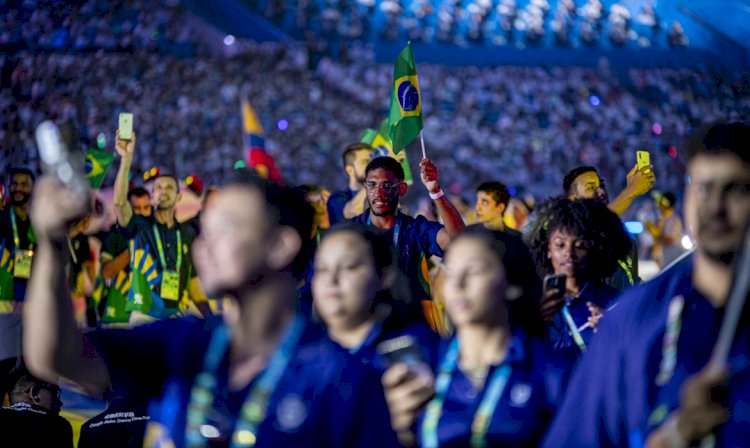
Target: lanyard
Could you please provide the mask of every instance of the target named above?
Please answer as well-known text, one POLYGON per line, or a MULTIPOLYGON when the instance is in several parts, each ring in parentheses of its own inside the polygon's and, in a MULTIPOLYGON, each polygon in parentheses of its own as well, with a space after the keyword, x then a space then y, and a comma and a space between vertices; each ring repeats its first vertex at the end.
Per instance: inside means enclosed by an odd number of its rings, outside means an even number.
POLYGON ((571 314, 569 310, 568 305, 564 305, 562 309, 562 314, 565 321, 570 331, 572 338, 582 353, 586 351, 586 345, 571 314))
MULTIPOLYGON (((156 224, 153 224, 153 231, 155 239, 160 260, 164 270, 168 270, 164 251, 162 242, 156 224)), ((181 233, 179 228, 176 229, 177 249, 177 259, 175 269, 178 273, 181 268, 182 254, 181 233)))
POLYGON ((70 237, 68 237, 67 240, 68 246, 70 253, 71 258, 73 262, 73 264, 77 264, 78 260, 70 237))
POLYGON ((667 384, 672 377, 675 369, 677 357, 677 347, 681 331, 682 319, 682 314, 684 306, 684 297, 681 295, 677 295, 669 302, 666 331, 663 339, 662 348, 662 354, 659 372, 655 381, 657 386, 663 386, 667 384))
MULTIPOLYGON (((396 221, 393 228, 394 233, 393 236, 393 243, 394 247, 398 248, 399 236, 400 231, 401 227, 401 219, 398 210, 396 212, 396 221)), ((372 225, 372 221, 371 214, 368 214, 367 225, 372 225)))
POLYGON ((630 285, 634 285, 634 276, 632 270, 633 262, 630 256, 627 256, 626 261, 618 260, 618 263, 623 270, 626 274, 630 285))
MULTIPOLYGON (((18 232, 16 218, 14 209, 11 205, 10 210, 10 215, 13 235, 13 239, 15 248, 15 251, 21 250, 20 240, 18 232)), ((29 249, 34 249, 30 240, 29 242, 30 246, 29 249)))
MULTIPOLYGON (((258 430, 265 417, 270 400, 291 358, 305 328, 305 320, 299 315, 295 315, 293 322, 286 330, 278 347, 270 359, 267 367, 257 378, 240 411, 230 446, 234 448, 255 446, 258 430)), ((197 376, 191 392, 191 397, 187 412, 186 442, 189 447, 206 447, 207 443, 200 430, 205 424, 206 416, 213 410, 214 396, 217 385, 216 373, 229 345, 229 329, 223 324, 214 330, 204 361, 203 371, 197 376)))
MULTIPOLYGON (((453 374, 457 366, 459 354, 459 344, 458 339, 454 338, 449 347, 440 368, 440 372, 436 380, 435 386, 436 392, 435 396, 427 405, 425 415, 422 424, 422 447, 434 448, 439 446, 438 433, 438 424, 442 413, 442 409, 448 393, 453 374)), ((472 423, 472 432, 470 444, 472 448, 486 447, 486 435, 488 431, 491 418, 506 387, 512 371, 510 364, 504 363, 496 368, 486 387, 485 395, 480 403, 472 423)))

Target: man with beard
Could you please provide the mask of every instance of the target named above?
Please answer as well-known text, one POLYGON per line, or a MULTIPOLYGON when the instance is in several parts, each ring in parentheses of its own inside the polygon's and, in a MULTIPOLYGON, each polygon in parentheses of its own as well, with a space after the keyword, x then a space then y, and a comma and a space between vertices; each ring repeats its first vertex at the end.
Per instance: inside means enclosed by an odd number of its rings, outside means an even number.
MULTIPOLYGON (((623 293, 617 306, 600 322, 598 334, 586 352, 572 379, 563 404, 548 434, 546 447, 619 447, 626 446, 671 447, 710 446, 717 447, 744 446, 750 436, 750 422, 747 418, 747 398, 750 392, 749 362, 750 321, 746 313, 740 320, 726 359, 710 359, 722 324, 732 279, 732 262, 741 247, 750 211, 750 126, 742 123, 715 124, 687 145, 687 182, 685 186, 685 219, 697 242, 697 250, 654 279, 623 293)), ((736 266, 735 277, 748 276, 747 266, 736 266)))
POLYGON ((114 200, 118 224, 124 238, 130 240, 131 258, 131 286, 126 309, 131 312, 131 325, 151 320, 143 315, 153 318, 166 318, 188 310, 191 300, 203 315, 210 314, 207 299, 201 289, 192 263, 190 249, 195 236, 193 227, 175 220, 175 206, 180 197, 177 178, 163 173, 154 180, 152 197, 153 213, 150 217, 133 214, 133 208, 127 197, 129 173, 134 153, 136 138, 135 133, 130 140, 121 139, 118 132, 116 138, 116 148, 121 160, 115 183, 114 200))
POLYGON ((348 186, 346 190, 334 192, 329 198, 327 203, 329 220, 331 225, 353 218, 364 211, 366 195, 362 185, 365 180, 365 169, 370 160, 370 158, 373 148, 365 143, 354 143, 347 146, 343 154, 343 162, 344 168, 348 176, 348 186))
POLYGON ((34 179, 34 174, 27 168, 12 168, 8 177, 9 203, 0 213, 0 388, 0 396, 8 389, 8 374, 16 365, 21 352, 21 303, 24 298, 27 281, 30 275, 34 251, 35 239, 28 214, 34 179))
POLYGON ((377 157, 366 166, 364 187, 370 207, 351 221, 376 228, 387 242, 397 249, 399 266, 408 278, 413 300, 419 301, 431 298, 428 288, 424 286, 426 272, 422 268, 422 258, 435 255, 441 258, 451 239, 464 227, 462 217, 445 195, 439 184, 439 172, 429 159, 423 159, 420 163, 422 182, 435 202, 439 216, 446 226, 430 221, 421 216, 414 218, 399 211, 399 198, 405 195, 407 190, 403 169, 397 160, 389 157, 377 157))
MULTIPOLYGON (((628 174, 626 187, 614 200, 610 201, 604 181, 593 166, 581 166, 573 169, 563 178, 563 190, 566 196, 571 200, 594 199, 606 203, 610 209, 619 216, 622 216, 635 199, 650 191, 655 181, 655 177, 652 166, 649 165, 638 170, 636 165, 628 174)), ((631 238, 632 247, 629 255, 624 259, 619 261, 619 268, 612 276, 607 279, 606 283, 622 291, 640 282, 638 271, 638 250, 635 238, 631 238)))

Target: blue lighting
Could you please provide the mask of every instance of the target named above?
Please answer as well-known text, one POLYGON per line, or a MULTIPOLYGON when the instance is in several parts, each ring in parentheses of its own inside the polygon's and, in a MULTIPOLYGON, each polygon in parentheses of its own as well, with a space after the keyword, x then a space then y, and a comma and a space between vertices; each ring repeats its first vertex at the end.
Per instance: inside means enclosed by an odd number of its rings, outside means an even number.
POLYGON ((277 128, 281 131, 284 131, 288 129, 288 122, 287 120, 282 118, 282 119, 279 120, 277 124, 277 128))
POLYGON ((642 233, 644 231, 644 227, 642 223, 638 221, 625 221, 624 224, 626 230, 630 233, 634 235, 638 235, 642 233))
POLYGON ((591 95, 589 99, 590 104, 595 107, 600 105, 601 103, 601 101, 599 97, 595 95, 591 95))

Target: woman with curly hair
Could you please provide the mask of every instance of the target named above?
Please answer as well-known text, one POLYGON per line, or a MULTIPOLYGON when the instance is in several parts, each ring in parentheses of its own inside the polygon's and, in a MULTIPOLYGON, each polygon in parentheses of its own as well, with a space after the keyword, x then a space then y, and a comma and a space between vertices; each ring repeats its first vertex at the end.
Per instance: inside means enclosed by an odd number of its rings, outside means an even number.
POLYGON ((541 303, 541 310, 548 327, 550 337, 556 349, 584 352, 604 311, 613 306, 618 290, 604 283, 604 279, 612 275, 617 268, 619 260, 630 252, 631 242, 618 216, 609 210, 605 204, 594 200, 572 201, 564 197, 548 200, 541 207, 527 237, 527 242, 531 248, 540 273, 547 275, 565 275, 564 290, 549 287, 544 293, 541 303))

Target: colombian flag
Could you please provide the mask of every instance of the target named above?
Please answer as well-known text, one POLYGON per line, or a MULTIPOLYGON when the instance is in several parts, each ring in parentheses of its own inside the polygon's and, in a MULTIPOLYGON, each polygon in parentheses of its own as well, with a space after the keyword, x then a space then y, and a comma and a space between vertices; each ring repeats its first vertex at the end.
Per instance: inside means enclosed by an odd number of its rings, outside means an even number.
POLYGON ((279 171, 272 156, 265 151, 265 143, 264 132, 259 120, 252 107, 248 101, 243 99, 241 103, 241 109, 243 124, 244 145, 247 151, 247 165, 255 169, 263 178, 276 182, 281 182, 281 176, 279 171))
POLYGON ((93 149, 86 150, 84 164, 86 177, 89 181, 92 188, 95 189, 100 189, 108 170, 112 163, 114 158, 114 154, 109 153, 93 149))

